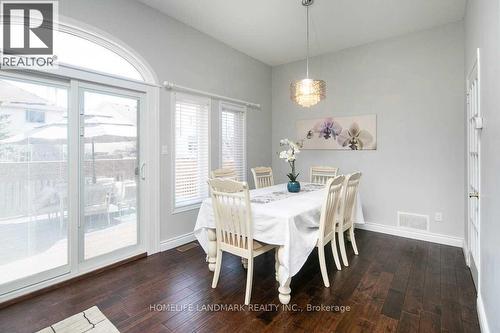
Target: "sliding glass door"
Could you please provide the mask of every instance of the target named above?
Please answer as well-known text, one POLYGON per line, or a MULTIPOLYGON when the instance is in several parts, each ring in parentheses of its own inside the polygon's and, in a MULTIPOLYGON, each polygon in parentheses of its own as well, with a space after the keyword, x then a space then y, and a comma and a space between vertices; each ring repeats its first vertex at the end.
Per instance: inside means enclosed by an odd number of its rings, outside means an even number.
POLYGON ((5 77, 0 75, 0 294, 13 289, 61 274, 69 272, 68 183, 68 85, 60 82, 44 80, 5 77))
POLYGON ((81 217, 82 225, 80 230, 83 237, 83 261, 136 246, 140 238, 138 225, 139 181, 139 134, 138 127, 140 100, 140 96, 128 91, 112 89, 86 85, 80 90, 80 99, 83 111, 80 117, 81 132, 81 195, 82 201, 81 217))
POLYGON ((86 83, 75 80, 58 81, 35 76, 1 74, 0 79, 0 297, 10 292, 67 274, 74 275, 107 265, 145 251, 140 204, 141 183, 145 179, 141 169, 140 156, 140 118, 145 94, 130 90, 86 83))

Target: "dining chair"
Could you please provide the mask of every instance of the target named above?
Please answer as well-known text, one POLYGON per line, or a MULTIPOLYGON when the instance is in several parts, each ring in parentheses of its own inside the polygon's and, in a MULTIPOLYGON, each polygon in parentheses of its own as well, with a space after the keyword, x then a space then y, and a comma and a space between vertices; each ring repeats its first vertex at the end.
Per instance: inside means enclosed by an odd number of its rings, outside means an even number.
POLYGON ((323 166, 314 166, 310 168, 310 182, 313 183, 322 184, 326 184, 327 182, 330 178, 334 178, 337 174, 338 170, 339 169, 335 167, 323 166))
POLYGON ((219 168, 221 169, 212 170, 211 173, 211 178, 214 179, 218 178, 219 179, 225 179, 238 180, 237 177, 236 173, 233 169, 225 168, 219 168))
POLYGON ((337 177, 329 179, 326 185, 326 194, 322 206, 320 220, 319 234, 317 243, 319 262, 322 276, 325 287, 329 287, 330 285, 328 277, 325 256, 324 246, 331 242, 331 246, 335 262, 340 271, 340 264, 337 250, 335 232, 336 234, 335 223, 338 219, 340 201, 341 201, 342 190, 345 178, 344 176, 337 176, 337 177))
POLYGON ((271 167, 256 167, 251 169, 254 179, 254 181, 256 189, 273 186, 274 185, 273 172, 271 167))
POLYGON ((345 231, 349 230, 349 234, 352 247, 355 254, 358 255, 358 250, 354 233, 354 215, 353 213, 357 198, 359 184, 362 175, 360 172, 356 172, 349 175, 347 175, 344 181, 342 199, 341 214, 336 225, 336 232, 339 238, 339 244, 342 260, 345 266, 348 266, 344 237, 345 231))
POLYGON ((219 179, 215 178, 208 181, 210 188, 216 228, 217 247, 216 263, 214 275, 212 284, 212 288, 216 288, 220 274, 223 251, 236 255, 247 260, 248 264, 247 271, 247 277, 245 297, 245 305, 249 304, 251 296, 252 286, 254 258, 264 253, 276 248, 276 246, 258 242, 253 239, 253 226, 249 190, 246 182, 239 182, 228 179, 219 179))

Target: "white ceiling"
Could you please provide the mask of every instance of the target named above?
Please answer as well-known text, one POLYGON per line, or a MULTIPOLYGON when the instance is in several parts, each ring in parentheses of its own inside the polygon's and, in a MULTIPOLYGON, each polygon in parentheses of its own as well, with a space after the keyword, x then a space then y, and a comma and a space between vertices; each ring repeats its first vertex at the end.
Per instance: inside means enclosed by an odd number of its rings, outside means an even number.
MULTIPOLYGON (((242 52, 271 65, 281 64, 305 58, 305 10, 299 0, 138 0, 190 26, 211 36, 242 52)), ((444 24, 463 19, 466 0, 316 0, 310 9, 311 25, 311 54, 315 55, 330 52, 444 24)))

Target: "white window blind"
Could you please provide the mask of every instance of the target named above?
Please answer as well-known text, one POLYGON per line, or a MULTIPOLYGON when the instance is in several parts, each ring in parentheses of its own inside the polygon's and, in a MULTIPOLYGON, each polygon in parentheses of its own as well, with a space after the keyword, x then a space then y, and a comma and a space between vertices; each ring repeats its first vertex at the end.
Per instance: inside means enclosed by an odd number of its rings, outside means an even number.
POLYGON ((222 102, 221 101, 220 106, 221 127, 220 131, 221 139, 221 167, 231 169, 235 171, 240 181, 246 181, 246 107, 222 102))
POLYGON ((174 178, 175 185, 174 196, 174 207, 179 208, 197 204, 207 197, 209 193, 207 181, 209 173, 209 121, 210 99, 186 94, 174 93, 175 105, 175 115, 174 178))

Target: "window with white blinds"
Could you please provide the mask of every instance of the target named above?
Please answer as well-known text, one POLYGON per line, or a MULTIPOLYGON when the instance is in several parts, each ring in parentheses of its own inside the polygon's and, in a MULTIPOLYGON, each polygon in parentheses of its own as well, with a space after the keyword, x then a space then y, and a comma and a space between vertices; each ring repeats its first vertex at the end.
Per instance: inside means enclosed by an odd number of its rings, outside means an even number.
POLYGON ((209 195, 207 180, 209 173, 209 125, 210 99, 186 94, 174 93, 173 97, 175 101, 175 118, 174 165, 174 208, 180 208, 190 206, 199 203, 209 195))
POLYGON ((239 181, 246 181, 246 107, 222 102, 220 104, 220 115, 221 123, 220 129, 221 167, 235 170, 239 181))

